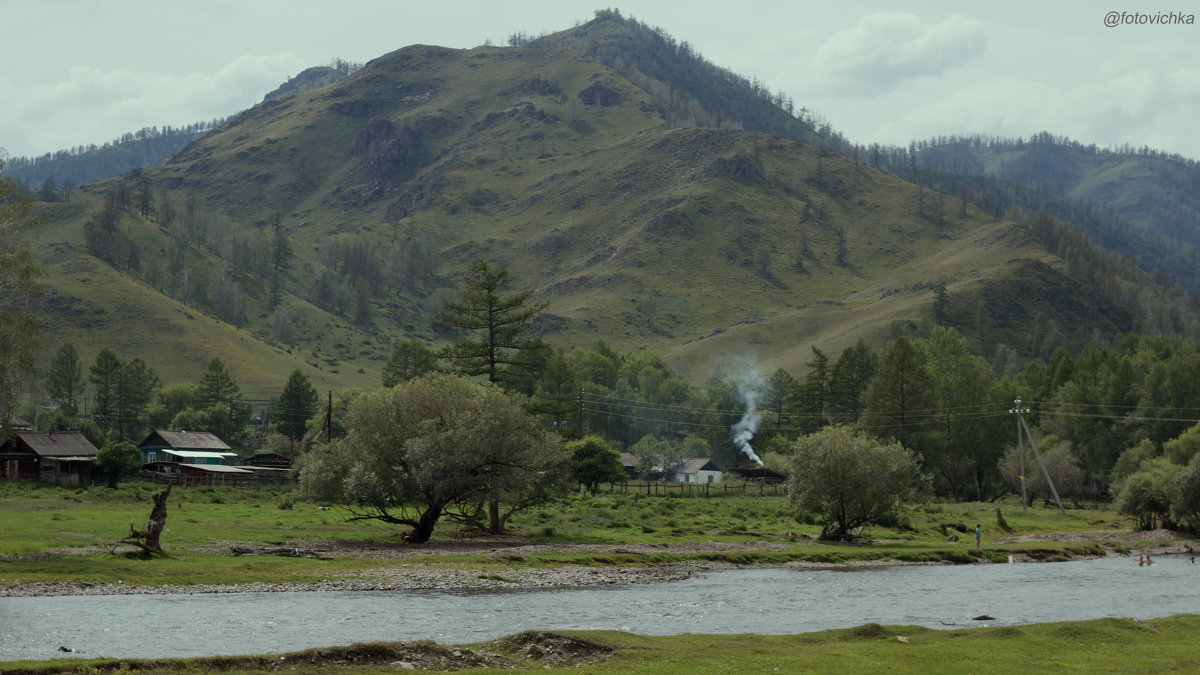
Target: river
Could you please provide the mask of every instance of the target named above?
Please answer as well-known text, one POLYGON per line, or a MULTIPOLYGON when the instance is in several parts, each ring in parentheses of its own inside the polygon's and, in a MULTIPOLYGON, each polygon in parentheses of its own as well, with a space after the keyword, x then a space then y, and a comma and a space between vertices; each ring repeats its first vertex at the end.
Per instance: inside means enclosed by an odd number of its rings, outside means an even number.
POLYGON ((987 564, 952 566, 894 566, 841 569, 758 568, 717 571, 679 582, 638 585, 489 592, 355 592, 81 596, 0 598, 0 660, 41 659, 73 655, 56 651, 63 645, 88 657, 146 658, 267 653, 369 641, 435 640, 444 643, 479 642, 529 629, 611 629, 651 635, 687 633, 738 633, 793 634, 869 623, 921 625, 934 628, 1016 624, 1111 617, 1151 618, 1200 611, 1200 569, 1184 556, 1163 556, 1151 567, 1139 568, 1136 559, 1118 558, 1052 563, 987 564), (987 621, 971 620, 982 613, 995 618, 987 621))

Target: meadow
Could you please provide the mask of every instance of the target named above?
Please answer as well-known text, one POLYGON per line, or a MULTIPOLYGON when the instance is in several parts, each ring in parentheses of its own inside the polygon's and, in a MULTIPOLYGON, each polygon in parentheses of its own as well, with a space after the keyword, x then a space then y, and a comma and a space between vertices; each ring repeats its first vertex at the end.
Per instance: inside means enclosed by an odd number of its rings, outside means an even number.
POLYGON ((0 585, 32 581, 78 581, 148 585, 272 582, 317 582, 378 566, 380 561, 348 552, 368 548, 392 550, 387 565, 437 565, 499 573, 506 567, 657 565, 695 562, 767 565, 800 562, 837 564, 857 561, 950 562, 1007 561, 1010 555, 1037 560, 1060 560, 1129 550, 1139 543, 1119 516, 1099 506, 1062 513, 1039 505, 1022 512, 1018 504, 928 503, 905 507, 889 523, 864 530, 859 540, 844 543, 818 542, 819 526, 810 514, 798 512, 783 495, 735 494, 708 497, 648 496, 637 491, 574 495, 513 517, 504 537, 485 537, 456 529, 451 522, 443 520, 429 545, 409 545, 400 540, 405 528, 374 521, 349 521, 339 508, 299 501, 289 487, 255 490, 215 487, 178 488, 172 492, 162 542, 168 555, 149 559, 118 543, 132 526, 143 527, 157 486, 132 482, 119 487, 64 488, 17 481, 0 484, 0 556, 5 556, 0 585), (236 544, 310 547, 322 545, 322 559, 229 555, 236 544), (488 554, 490 547, 541 543, 535 552, 499 557, 488 554), (982 525, 984 545, 976 551, 971 533, 976 524, 982 525))

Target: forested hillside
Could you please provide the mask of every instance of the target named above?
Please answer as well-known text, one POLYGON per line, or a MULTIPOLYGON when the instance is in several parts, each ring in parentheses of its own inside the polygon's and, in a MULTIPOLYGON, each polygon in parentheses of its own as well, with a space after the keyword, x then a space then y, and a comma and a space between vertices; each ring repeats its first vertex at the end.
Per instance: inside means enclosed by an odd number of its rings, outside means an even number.
POLYGON ((38 157, 15 157, 10 159, 5 168, 7 173, 35 194, 40 201, 68 201, 76 188, 137 169, 159 163, 191 142, 221 125, 224 120, 217 119, 207 122, 200 122, 182 127, 150 127, 124 134, 118 139, 99 145, 80 146, 45 154, 38 157))
POLYGON ((946 137, 916 143, 906 152, 888 155, 889 163, 896 172, 915 171, 945 189, 971 190, 974 201, 989 200, 997 211, 1010 204, 1042 211, 1071 223, 1101 247, 1136 261, 1145 272, 1162 275, 1193 293, 1200 291, 1200 278, 1197 271, 1197 248, 1200 244, 1200 167, 1195 160, 1143 147, 1106 149, 1043 133, 1027 139, 1005 139, 980 136, 946 137))

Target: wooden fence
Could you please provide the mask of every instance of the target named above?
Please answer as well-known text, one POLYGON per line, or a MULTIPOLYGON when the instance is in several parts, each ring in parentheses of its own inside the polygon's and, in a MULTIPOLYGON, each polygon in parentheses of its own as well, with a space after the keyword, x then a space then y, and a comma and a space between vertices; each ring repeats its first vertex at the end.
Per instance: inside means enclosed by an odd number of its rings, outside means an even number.
POLYGON ((767 496, 787 496, 787 486, 782 484, 740 483, 691 483, 656 481, 632 482, 601 484, 597 493, 614 494, 612 493, 668 497, 697 497, 701 498, 750 495, 767 496))
POLYGON ((144 471, 141 476, 142 481, 166 485, 174 485, 182 487, 215 486, 220 486, 256 488, 287 484, 296 484, 296 479, 288 476, 255 474, 234 474, 220 473, 195 475, 181 474, 168 474, 144 471))

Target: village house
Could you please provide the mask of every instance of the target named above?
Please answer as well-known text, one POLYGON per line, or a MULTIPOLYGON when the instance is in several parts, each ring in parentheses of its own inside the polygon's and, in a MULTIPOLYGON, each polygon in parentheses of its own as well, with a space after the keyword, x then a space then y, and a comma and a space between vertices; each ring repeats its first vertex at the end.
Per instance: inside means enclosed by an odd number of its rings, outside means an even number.
POLYGON ((253 472, 261 485, 285 483, 292 480, 292 473, 291 469, 292 459, 279 453, 261 452, 238 461, 239 467, 253 472))
POLYGON ((620 460, 627 480, 636 480, 639 476, 637 469, 638 460, 634 454, 625 450, 620 453, 620 460))
POLYGON ((19 431, 14 438, 0 446, 0 476, 7 479, 39 480, 67 486, 90 485, 93 480, 93 465, 99 450, 81 433, 73 431, 41 432, 19 431))
POLYGON ((178 485, 182 487, 209 486, 258 487, 265 483, 276 483, 281 481, 265 481, 254 471, 248 468, 217 464, 189 463, 156 461, 143 466, 152 481, 157 483, 178 485))
POLYGON ((723 474, 719 467, 708 458, 689 458, 683 460, 671 470, 675 481, 682 483, 710 483, 721 482, 723 474))
POLYGON ((237 456, 226 443, 210 432, 156 430, 150 434, 139 444, 144 464, 160 462, 207 465, 223 465, 228 460, 237 456))

